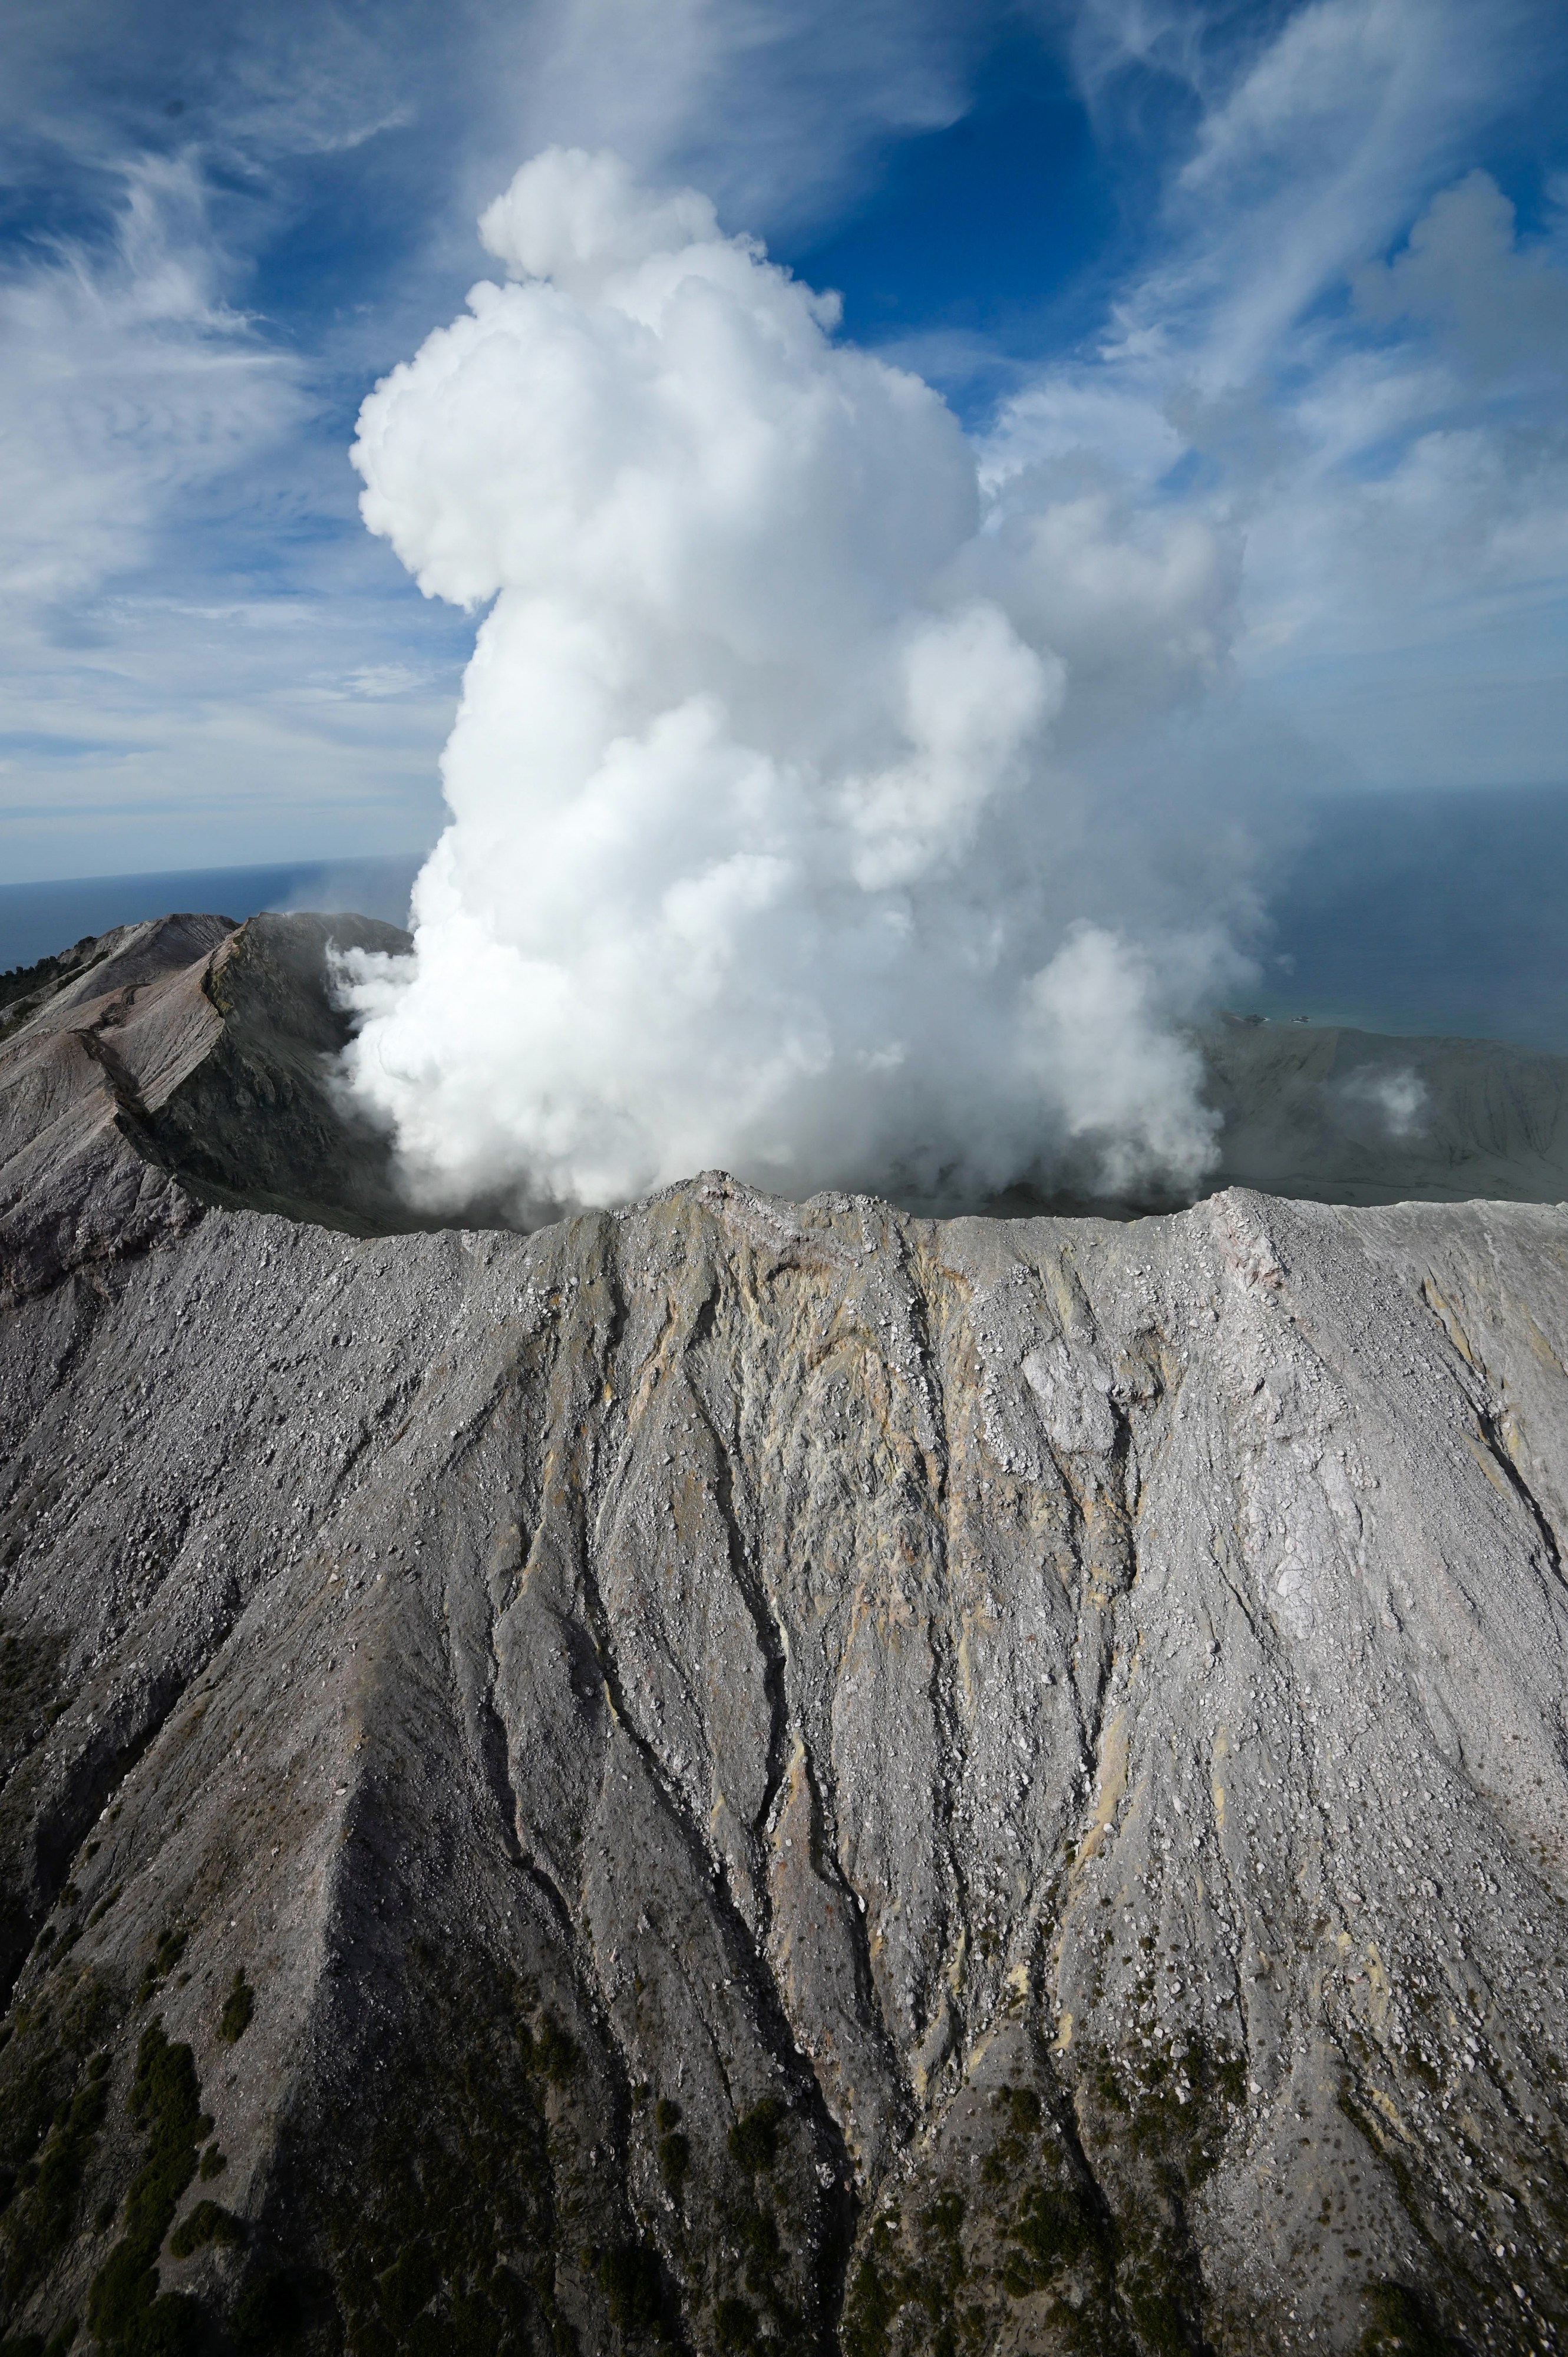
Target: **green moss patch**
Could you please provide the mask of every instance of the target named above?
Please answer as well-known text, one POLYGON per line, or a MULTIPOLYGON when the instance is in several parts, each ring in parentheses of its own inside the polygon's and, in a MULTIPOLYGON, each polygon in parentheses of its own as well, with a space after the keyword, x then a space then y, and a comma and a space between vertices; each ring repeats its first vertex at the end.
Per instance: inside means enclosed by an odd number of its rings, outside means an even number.
POLYGON ((785 2116, 785 2107, 779 2099, 771 2095, 761 2100, 736 2123, 728 2136, 729 2154, 740 2168, 751 2173, 773 2169, 778 2159, 780 2126, 785 2116))
POLYGON ((691 2148, 688 2137, 677 2128, 672 2127, 659 2137, 657 2148, 658 2163, 662 2182, 676 2202, 681 2202, 691 2165, 691 2148))
POLYGON ((130 2104, 133 2120, 146 2132, 145 2159, 132 2179, 124 2201, 124 2233, 91 2281, 88 2304, 88 2326, 103 2346, 130 2357, 172 2357, 196 2342, 200 2314, 193 2300, 158 2292, 157 2257, 180 2199, 196 2172, 198 2135, 206 2134, 192 2049, 168 2041, 160 2020, 151 2023, 141 2037, 130 2104))
POLYGON ((225 2043, 233 2044, 242 2036, 252 2018, 254 2007, 254 1994, 242 1965, 235 1972, 222 2007, 217 2034, 225 2043))
POLYGON ((0 2339, 0 2357, 64 2357, 76 2340, 78 2330, 77 2320, 73 2318, 47 2340, 42 2334, 29 2333, 0 2339))
POLYGON ((178 1926, 166 1926, 158 1933, 154 1950, 145 1964, 136 1999, 138 2005, 145 2003, 155 1995, 164 1980, 172 1973, 183 1958, 188 1937, 188 1929, 178 1926))
MULTIPOLYGON (((427 2351, 430 2357, 489 2357, 489 2352, 544 2347, 565 2356, 577 2346, 558 2298, 564 2190, 552 2136, 551 2112, 581 2068, 580 2050, 563 2024, 518 1981, 503 1976, 489 1984, 467 1976, 444 1990, 445 2019, 412 2024, 377 2078, 386 2092, 368 2129, 362 2107, 346 2108, 328 2124, 331 2141, 351 2162, 327 2203, 325 2244, 328 2280, 349 2357, 392 2357, 392 2351, 427 2351)), ((256 2333, 252 2345, 289 2347, 287 2339, 267 2343, 256 2333)))
POLYGON ((1369 2285, 1366 2291, 1368 2322, 1358 2344, 1358 2357, 1457 2357, 1458 2344, 1440 2327, 1425 2297, 1414 2287, 1388 2279, 1369 2285))
MULTIPOLYGON (((1072 2106, 1043 2083, 1003 2084, 983 2104, 972 2098, 959 2104, 915 2182, 873 2221, 864 2238, 846 2298, 841 2337, 844 2357, 968 2357, 995 2347, 1047 2345, 1087 2357, 1182 2357, 1204 2347, 1199 2283, 1194 2276, 1180 2203, 1187 2184, 1185 2152, 1155 2161, 1134 2147, 1133 2131, 1148 2102, 1141 2073, 1116 2070, 1116 2102, 1104 2104, 1108 2135, 1115 2137, 1121 2170, 1110 2197, 1085 2163, 1072 2106)), ((1090 2057, 1086 2077, 1095 2097, 1112 2063, 1104 2055, 1090 2057)))
POLYGON ((108 1989, 89 1971, 72 1979, 57 1975, 35 1997, 16 2008, 0 2055, 0 2287, 12 2314, 59 2261, 77 2227, 81 2198, 106 2111, 108 2059, 99 2045, 113 2008, 108 1989))
POLYGON ((751 2303, 737 2295, 728 2295, 718 2300, 714 2310, 714 2339, 715 2349, 725 2357, 734 2357, 734 2353, 753 2351, 761 2346, 758 2312, 751 2303))
POLYGON ((15 2216, 7 2221, 8 2263, 5 2275, 6 2298, 14 2300, 44 2276, 67 2246, 74 2226, 90 2155, 106 2114, 109 2057, 102 2052, 92 2057, 75 2093, 57 2108, 32 2180, 16 2204, 15 2216))
POLYGON ((171 2256, 183 2260, 203 2247, 213 2244, 236 2248, 244 2242, 244 2230, 240 2221, 210 2199, 198 2202, 170 2235, 167 2246, 171 2256))
POLYGON ((620 2333, 660 2340, 666 2338, 662 2276, 656 2253, 642 2242, 626 2242, 602 2254, 597 2265, 597 2276, 612 2326, 620 2333))

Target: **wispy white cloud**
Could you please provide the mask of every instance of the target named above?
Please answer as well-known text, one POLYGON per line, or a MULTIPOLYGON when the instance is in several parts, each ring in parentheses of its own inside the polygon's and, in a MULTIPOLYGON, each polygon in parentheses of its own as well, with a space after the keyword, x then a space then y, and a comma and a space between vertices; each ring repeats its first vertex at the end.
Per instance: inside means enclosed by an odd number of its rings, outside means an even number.
POLYGON ((887 141, 961 111, 964 61, 987 22, 930 0, 680 0, 656 12, 625 0, 389 0, 380 8, 153 0, 131 20, 123 0, 60 0, 10 25, 0 109, 0 188, 27 229, 0 263, 0 427, 6 462, 0 545, 7 587, 0 678, 12 729, 36 745, 80 749, 21 757, 0 801, 11 873, 169 863, 204 829, 199 856, 220 856, 244 807, 244 845, 336 852, 375 806, 400 849, 435 823, 435 754, 456 690, 458 633, 421 601, 358 523, 348 425, 368 384, 456 301, 483 264, 473 219, 530 150, 558 137, 609 137, 655 174, 698 159, 729 219, 752 229, 826 213, 887 141), (111 768, 124 799, 117 823, 101 788, 111 768), (307 259, 286 262, 302 223, 307 259), (334 218, 311 223, 329 188, 334 218))
POLYGON ((0 328, 7 361, 0 378, 0 430, 5 451, 5 500, 0 506, 0 574, 8 597, 51 601, 82 595, 144 559, 152 534, 195 493, 240 467, 260 463, 306 422, 311 405, 298 366, 223 299, 221 259, 209 232, 200 177, 186 158, 144 156, 126 166, 112 239, 93 252, 80 242, 54 242, 32 266, 0 278, 0 328))
MULTIPOLYGON (((18 732, 137 747, 148 778, 178 778, 194 810, 204 770, 254 780, 256 829, 268 825, 266 760, 316 773, 307 824, 347 829, 395 774, 403 841, 432 821, 430 761, 462 639, 362 543, 347 459, 348 422, 368 383, 456 307, 482 266, 472 220, 529 151, 556 139, 618 146, 650 181, 689 180, 714 193, 724 226, 772 236, 843 209, 897 139, 961 114, 975 59, 1016 9, 925 0, 429 0, 250 8, 211 0, 59 0, 9 23, 0 126, 14 236, 0 283, 6 494, 0 527, 11 591, 0 673, 18 732), (428 684, 371 690, 408 672, 428 684)), ((1516 221, 1493 152, 1561 101, 1568 20, 1547 0, 1030 0, 1036 24, 1071 57, 1112 169, 1138 183, 1138 240, 1095 339, 1043 369, 972 331, 912 341, 897 356, 970 392, 1006 391, 983 457, 992 485, 1035 469, 1030 512, 1120 548, 1094 627, 1123 598, 1128 631, 1187 686, 1153 762, 1202 762, 1189 684, 1199 676, 1229 747, 1292 744, 1280 772, 1319 763, 1379 777, 1546 776, 1560 760, 1567 466, 1561 438, 1564 187, 1516 221), (1160 641, 1162 597, 1208 615, 1207 651, 1160 641)), ((5 791, 42 804, 70 767, 18 758, 5 791)), ((21 856, 54 866, 80 854, 32 819, 21 856)), ((1094 663, 1075 665, 1076 708, 1087 713, 1094 663)), ((145 856, 163 864, 178 845, 148 834, 145 856)))
POLYGON ((7 875, 81 873, 264 856, 279 847, 358 849, 368 823, 398 849, 418 842, 435 821, 434 765, 455 677, 424 655, 418 672, 430 708, 422 714, 403 697, 394 726, 372 717, 360 689, 351 722, 324 720, 317 679, 327 671, 338 702, 353 672, 381 671, 405 619, 356 550, 352 565, 279 567, 277 540, 287 540, 322 404, 308 364, 231 299, 239 271, 215 231, 199 158, 143 154, 124 165, 107 237, 43 240, 0 280, 0 429, 6 495, 0 504, 0 735, 24 750, 10 763, 0 799, 7 875))
POLYGON ((1472 161, 1528 102, 1521 61, 1539 83, 1561 73, 1564 43, 1555 10, 1514 0, 1482 13, 1442 0, 1317 0, 1276 16, 1265 39, 1214 11, 1095 2, 1079 19, 1079 54, 1101 106, 1111 106, 1118 75, 1159 73, 1180 82, 1193 110, 1172 150, 1156 237, 1116 297, 1100 346, 1047 368, 1003 405, 990 446, 991 475, 1097 463, 1167 532, 1180 517, 1234 532, 1246 548, 1234 652, 1238 691, 1318 742, 1326 770, 1411 783, 1560 777, 1568 718, 1563 610, 1568 597, 1568 437, 1563 424, 1568 339, 1568 257, 1557 235, 1525 238, 1498 182, 1472 161))
POLYGON ((989 4, 964 11, 930 0, 670 0, 654 11, 639 0, 547 0, 532 19, 521 51, 523 151, 553 143, 611 148, 652 178, 689 176, 713 196, 727 226, 769 234, 784 224, 828 219, 859 173, 896 137, 950 124, 965 111, 967 70, 1000 13, 989 4))

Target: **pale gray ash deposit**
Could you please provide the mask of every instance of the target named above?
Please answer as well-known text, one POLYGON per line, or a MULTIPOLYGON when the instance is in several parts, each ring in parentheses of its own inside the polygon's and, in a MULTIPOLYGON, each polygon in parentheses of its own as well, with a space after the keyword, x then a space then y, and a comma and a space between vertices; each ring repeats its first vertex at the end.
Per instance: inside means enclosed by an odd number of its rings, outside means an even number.
MULTIPOLYGON (((112 935, 6 986, 0 1072, 0 1877, 7 2007, 0 2045, 0 2283, 5 2352, 1206 2352, 1556 2350, 1568 2322, 1568 1211, 1552 1200, 1313 1201, 1312 1125, 1373 1154, 1358 1110, 1412 1103, 1370 1082, 1312 1113, 1296 1043, 1290 1200, 1231 1187, 1158 1218, 918 1218, 865 1196, 786 1204, 711 1172, 645 1202, 542 1229, 420 1232, 400 1208, 383 1144, 343 1115, 321 945, 380 936, 360 920, 179 918, 112 935)), ((1562 1168, 1546 1071, 1444 1099, 1429 1059, 1427 1152, 1524 1198, 1562 1168)))

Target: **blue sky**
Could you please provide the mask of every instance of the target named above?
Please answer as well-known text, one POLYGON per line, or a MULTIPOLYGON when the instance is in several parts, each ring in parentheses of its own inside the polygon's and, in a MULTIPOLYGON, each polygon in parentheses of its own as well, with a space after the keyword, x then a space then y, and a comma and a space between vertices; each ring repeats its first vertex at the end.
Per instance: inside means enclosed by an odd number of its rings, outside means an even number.
POLYGON ((387 547, 362 530, 348 450, 360 402, 490 270, 474 221, 527 156, 553 141, 616 147, 647 180, 694 184, 804 277, 843 294, 843 328, 936 382, 979 446, 991 484, 1048 477, 1059 512, 1113 517, 1127 568, 1103 589, 1112 624, 1180 571, 1185 523, 1226 552, 1220 662, 1201 702, 1165 722, 1149 759, 1225 775, 1262 810, 1316 790, 1564 783, 1568 738, 1568 16, 1554 0, 1306 0, 1296 5, 1082 0, 945 7, 930 0, 622 0, 237 5, 230 0, 59 0, 11 12, 0 206, 0 428, 5 449, 0 873, 5 879, 419 849, 440 826, 438 770, 475 619, 419 594, 387 547))

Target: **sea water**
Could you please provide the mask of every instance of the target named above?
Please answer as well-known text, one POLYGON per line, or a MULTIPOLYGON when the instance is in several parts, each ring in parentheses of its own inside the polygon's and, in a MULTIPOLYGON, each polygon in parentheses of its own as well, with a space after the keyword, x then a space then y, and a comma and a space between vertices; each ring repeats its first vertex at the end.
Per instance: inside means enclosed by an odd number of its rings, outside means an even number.
MULTIPOLYGON (((1568 786, 1341 795, 1310 805, 1299 851, 1273 879, 1263 932, 1250 945, 1260 967, 1258 985, 1235 996, 1236 1010, 1395 1033, 1485 1037, 1568 1054, 1568 786)), ((0 969, 29 963, 88 933, 176 909, 220 911, 240 920, 262 909, 348 909, 403 924, 417 860, 411 857, 187 871, 0 887, 0 969)))
POLYGON ((407 924, 410 889, 421 861, 409 857, 184 870, 0 886, 0 972, 35 963, 88 935, 177 910, 224 914, 239 921, 263 909, 347 909, 400 925, 407 924))

